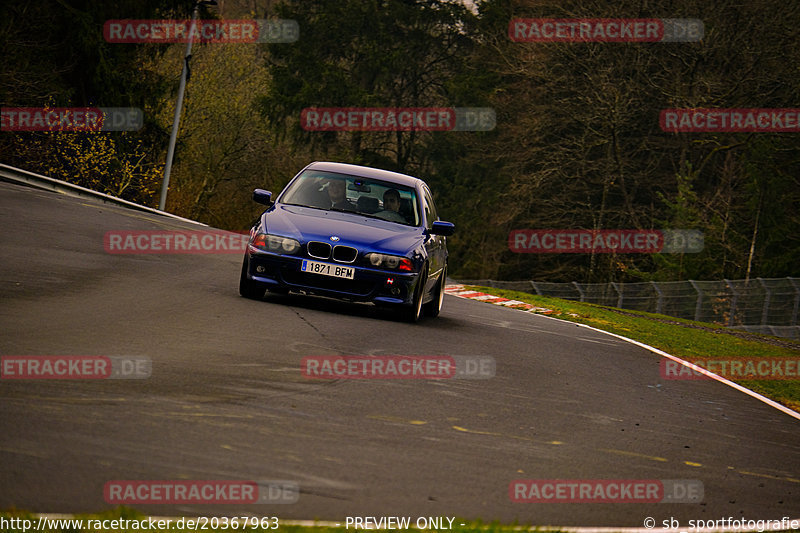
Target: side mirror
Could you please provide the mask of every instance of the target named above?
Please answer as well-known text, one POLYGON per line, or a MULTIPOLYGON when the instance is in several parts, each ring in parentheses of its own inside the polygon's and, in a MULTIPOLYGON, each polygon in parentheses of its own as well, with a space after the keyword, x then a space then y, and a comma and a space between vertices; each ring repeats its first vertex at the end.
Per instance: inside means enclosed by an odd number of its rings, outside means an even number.
POLYGON ((455 228, 454 224, 449 222, 443 221, 434 221, 431 228, 428 232, 429 234, 445 236, 450 236, 454 234, 455 228))
POLYGON ((272 192, 262 189, 255 189, 253 192, 253 200, 258 203, 268 206, 272 204, 271 198, 272 192))

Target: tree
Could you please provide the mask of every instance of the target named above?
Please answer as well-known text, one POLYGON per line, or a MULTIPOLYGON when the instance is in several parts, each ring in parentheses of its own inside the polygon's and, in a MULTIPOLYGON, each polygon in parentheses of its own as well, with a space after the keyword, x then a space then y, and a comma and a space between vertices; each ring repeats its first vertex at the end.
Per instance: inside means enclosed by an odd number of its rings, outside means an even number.
MULTIPOLYGON (((35 2, 8 2, 0 4, 0 37, 4 52, 0 59, 3 75, 0 79, 0 105, 4 107, 127 107, 148 108, 152 98, 165 89, 164 78, 149 76, 141 70, 140 63, 144 58, 158 56, 159 48, 155 45, 112 44, 104 41, 103 27, 106 20, 125 18, 162 18, 187 16, 193 4, 179 0, 124 0, 117 2, 104 2, 93 0, 43 0, 35 2)), ((49 173, 56 177, 143 202, 152 198, 153 178, 160 165, 160 146, 166 142, 166 134, 154 126, 152 115, 145 113, 145 127, 137 133, 3 133, 0 137, 0 151, 4 156, 4 162, 34 171, 49 173)))
MULTIPOLYGON (((706 233, 706 251, 681 257, 626 255, 512 255, 501 232, 469 253, 498 257, 499 266, 470 270, 469 277, 532 278, 556 281, 621 281, 643 279, 745 277, 751 241, 762 251, 768 234, 773 251, 785 259, 768 263, 773 267, 760 270, 758 276, 786 275, 788 259, 796 257, 796 240, 781 246, 771 236, 797 234, 796 204, 797 149, 796 134, 699 133, 678 134, 661 131, 658 122, 660 109, 679 107, 794 107, 799 98, 796 72, 800 7, 772 0, 741 3, 733 1, 710 4, 699 1, 656 3, 596 0, 513 2, 509 0, 492 0, 481 4, 482 46, 476 58, 480 68, 496 72, 500 78, 490 100, 498 115, 497 133, 466 158, 473 164, 491 159, 496 165, 488 187, 497 182, 501 217, 487 209, 486 220, 502 221, 506 231, 512 228, 643 228, 699 229, 706 233), (706 37, 699 43, 514 43, 503 37, 509 20, 520 17, 543 18, 617 17, 698 18, 705 22, 706 37), (774 203, 776 216, 769 221, 774 230, 764 233, 765 198, 774 203)), ((755 253, 753 268, 763 264, 755 253)))
POLYGON ((262 102, 267 119, 277 132, 287 136, 297 145, 308 145, 336 158, 398 170, 420 169, 428 159, 418 148, 428 134, 421 132, 305 132, 299 123, 301 110, 311 107, 452 107, 451 89, 448 80, 462 72, 470 41, 464 30, 475 16, 462 4, 443 0, 336 0, 301 0, 276 6, 279 17, 297 20, 301 29, 300 39, 291 46, 270 45, 268 59, 273 82, 262 102))

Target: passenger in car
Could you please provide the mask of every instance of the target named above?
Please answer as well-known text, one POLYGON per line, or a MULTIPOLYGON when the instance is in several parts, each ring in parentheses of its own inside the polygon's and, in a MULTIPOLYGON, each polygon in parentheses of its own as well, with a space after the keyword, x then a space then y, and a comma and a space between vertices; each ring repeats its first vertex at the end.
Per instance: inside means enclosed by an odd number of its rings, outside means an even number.
POLYGON ((376 216, 383 218, 387 220, 396 222, 407 223, 407 220, 399 213, 400 203, 400 193, 395 189, 387 189, 383 196, 383 211, 376 213, 376 216))

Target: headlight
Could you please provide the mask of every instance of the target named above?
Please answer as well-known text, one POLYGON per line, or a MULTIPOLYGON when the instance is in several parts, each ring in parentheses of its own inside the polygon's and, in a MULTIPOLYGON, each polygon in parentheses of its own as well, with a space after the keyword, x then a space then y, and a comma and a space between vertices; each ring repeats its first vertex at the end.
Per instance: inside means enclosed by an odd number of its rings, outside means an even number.
POLYGON ((375 253, 368 253, 366 258, 372 266, 376 267, 409 272, 413 272, 413 264, 410 259, 404 257, 375 253))
POLYGON ((297 240, 281 236, 259 233, 253 240, 250 245, 256 248, 274 253, 293 254, 299 250, 300 244, 297 240))

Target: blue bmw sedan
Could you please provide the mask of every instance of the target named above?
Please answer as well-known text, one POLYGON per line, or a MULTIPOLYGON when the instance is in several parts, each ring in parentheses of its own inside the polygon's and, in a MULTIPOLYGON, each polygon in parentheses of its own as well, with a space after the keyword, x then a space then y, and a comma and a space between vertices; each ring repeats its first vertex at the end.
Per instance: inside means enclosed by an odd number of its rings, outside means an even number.
POLYGON ((268 207, 251 231, 241 273, 239 291, 242 296, 260 300, 267 290, 282 293, 293 291, 395 307, 405 319, 415 323, 422 315, 437 317, 442 307, 448 257, 445 238, 454 232, 454 224, 439 220, 430 189, 422 180, 395 172, 342 163, 314 162, 294 177, 273 202, 271 192, 256 188, 252 199, 268 207))

